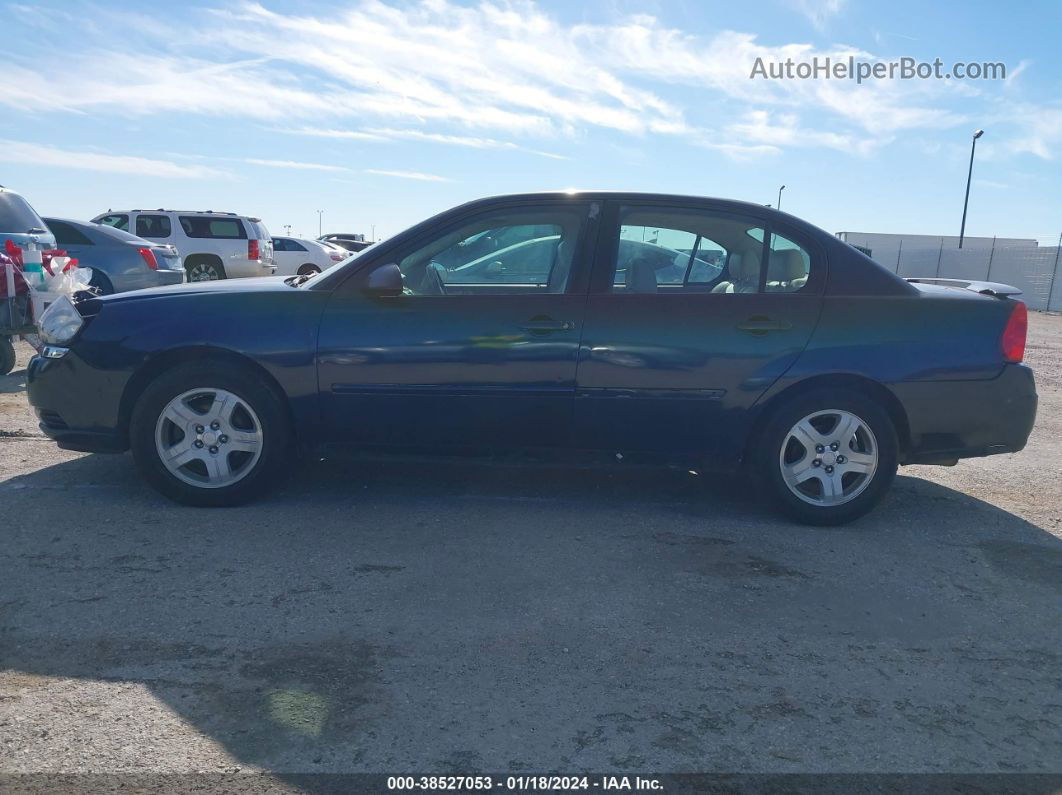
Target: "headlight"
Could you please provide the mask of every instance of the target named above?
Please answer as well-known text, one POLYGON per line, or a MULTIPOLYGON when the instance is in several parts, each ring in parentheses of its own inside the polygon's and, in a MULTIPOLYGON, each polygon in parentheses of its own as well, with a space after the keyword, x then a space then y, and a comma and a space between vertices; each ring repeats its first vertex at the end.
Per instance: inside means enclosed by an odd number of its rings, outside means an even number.
POLYGON ((69 298, 63 295, 50 304, 41 317, 39 323, 40 337, 45 344, 62 345, 72 340, 84 325, 83 319, 69 298))

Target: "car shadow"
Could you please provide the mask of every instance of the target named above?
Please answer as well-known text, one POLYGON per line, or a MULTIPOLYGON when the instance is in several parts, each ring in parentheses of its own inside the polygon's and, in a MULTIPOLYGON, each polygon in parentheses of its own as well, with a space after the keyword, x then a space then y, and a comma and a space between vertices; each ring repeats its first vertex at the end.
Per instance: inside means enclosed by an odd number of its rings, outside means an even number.
MULTIPOLYGON (((1061 760, 1045 720, 1057 721, 1059 653, 1058 601, 1062 586, 1062 543, 1043 529, 990 504, 922 479, 900 477, 880 510, 848 528, 807 528, 786 523, 731 480, 673 470, 503 468, 457 463, 340 462, 310 465, 270 499, 238 509, 199 510, 167 503, 139 482, 130 457, 84 456, 0 483, 8 517, 3 530, 4 583, 0 588, 0 638, 10 709, 38 703, 55 677, 142 685, 177 718, 217 743, 240 764, 286 776, 330 772, 619 770, 875 770, 988 771, 1057 769, 1061 760), (816 755, 818 737, 844 750, 816 755)), ((123 705, 107 703, 56 716, 85 734, 122 717, 123 705)), ((43 727, 23 720, 17 742, 34 746, 43 727)), ((298 782, 308 790, 327 788, 312 777, 298 782)), ((52 763, 74 765, 55 749, 52 763)))
POLYGON ((25 368, 14 370, 6 375, 0 376, 0 393, 18 393, 26 391, 27 383, 27 372, 25 368))

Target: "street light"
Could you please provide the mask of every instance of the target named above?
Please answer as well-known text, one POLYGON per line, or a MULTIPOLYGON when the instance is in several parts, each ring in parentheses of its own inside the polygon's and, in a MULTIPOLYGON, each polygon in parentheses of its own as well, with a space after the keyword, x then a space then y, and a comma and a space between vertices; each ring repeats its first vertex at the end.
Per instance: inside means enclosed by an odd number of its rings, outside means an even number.
POLYGON ((317 210, 319 218, 319 237, 323 236, 322 227, 322 222, 323 210, 317 210))
POLYGON ((963 243, 969 196, 971 183, 973 162, 977 139, 981 137, 985 132, 981 129, 977 129, 972 136, 971 151, 968 173, 968 178, 966 188, 958 246, 961 250, 963 243))
POLYGON ((780 210, 781 206, 781 201, 782 191, 787 187, 783 184, 779 189, 778 194, 778 199, 776 205, 776 209, 780 210))

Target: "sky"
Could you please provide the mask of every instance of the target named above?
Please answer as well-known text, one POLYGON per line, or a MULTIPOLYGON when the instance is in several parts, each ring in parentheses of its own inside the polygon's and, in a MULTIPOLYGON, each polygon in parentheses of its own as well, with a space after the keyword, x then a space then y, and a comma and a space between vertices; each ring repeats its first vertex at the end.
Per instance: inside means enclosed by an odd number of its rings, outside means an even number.
POLYGON ((1062 61, 1057 56, 1062 4, 1055 2, 857 2, 853 0, 642 0, 488 0, 419 0, 139 2, 0 2, 0 183, 21 192, 41 214, 86 219, 110 209, 156 208, 224 210, 259 216, 274 233, 317 237, 319 213, 323 232, 361 232, 381 238, 455 204, 485 195, 555 189, 635 190, 724 197, 774 204, 783 183, 782 208, 831 231, 956 235, 960 222, 973 130, 986 130, 977 145, 966 234, 1057 240, 1062 229, 1059 187, 1062 182, 1062 61), (769 79, 750 77, 756 62, 809 61, 813 58, 885 63, 905 57, 927 62, 1002 62, 1006 80, 907 80, 769 79))

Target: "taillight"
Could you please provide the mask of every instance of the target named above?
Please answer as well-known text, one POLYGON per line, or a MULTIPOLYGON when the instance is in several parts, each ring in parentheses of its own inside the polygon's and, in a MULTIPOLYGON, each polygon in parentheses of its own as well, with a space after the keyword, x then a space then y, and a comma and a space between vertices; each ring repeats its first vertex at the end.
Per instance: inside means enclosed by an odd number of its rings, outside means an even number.
POLYGON ((139 248, 138 252, 144 260, 149 268, 153 270, 158 270, 158 263, 154 253, 151 249, 145 248, 139 248))
POLYGON ((248 259, 253 260, 258 260, 260 256, 259 240, 255 239, 250 239, 248 242, 248 259))
POLYGON ((1021 302, 1015 302, 1015 305, 1009 317, 1002 333, 1001 342, 1003 357, 1006 362, 1017 363, 1022 361, 1024 357, 1028 324, 1028 317, 1026 305, 1021 302))

